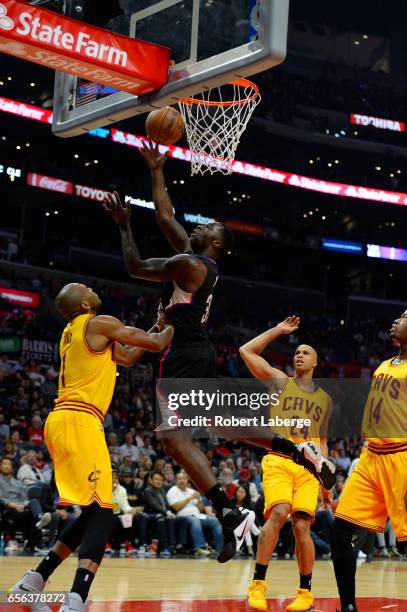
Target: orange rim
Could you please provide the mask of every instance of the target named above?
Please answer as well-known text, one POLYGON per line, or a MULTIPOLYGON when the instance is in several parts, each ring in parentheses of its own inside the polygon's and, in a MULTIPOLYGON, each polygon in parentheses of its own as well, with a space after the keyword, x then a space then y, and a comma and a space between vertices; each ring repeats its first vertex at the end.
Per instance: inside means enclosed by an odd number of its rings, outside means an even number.
POLYGON ((239 79, 229 83, 229 85, 232 85, 240 87, 245 88, 251 87, 254 91, 252 95, 242 100, 230 101, 214 101, 189 97, 179 100, 179 103, 191 106, 194 104, 208 106, 219 106, 224 107, 239 106, 247 104, 247 103, 255 100, 260 94, 258 86, 254 83, 246 79, 239 79))

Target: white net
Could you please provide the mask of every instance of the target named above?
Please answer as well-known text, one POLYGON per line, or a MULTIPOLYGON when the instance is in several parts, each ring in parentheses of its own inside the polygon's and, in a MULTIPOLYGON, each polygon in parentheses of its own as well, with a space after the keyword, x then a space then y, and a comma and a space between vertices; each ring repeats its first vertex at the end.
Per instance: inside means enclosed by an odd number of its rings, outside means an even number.
POLYGON ((226 175, 233 173, 233 164, 237 147, 255 108, 262 98, 256 85, 245 79, 241 79, 224 86, 220 86, 202 93, 195 97, 182 99, 178 103, 185 122, 187 136, 191 152, 191 175, 220 172, 226 175))

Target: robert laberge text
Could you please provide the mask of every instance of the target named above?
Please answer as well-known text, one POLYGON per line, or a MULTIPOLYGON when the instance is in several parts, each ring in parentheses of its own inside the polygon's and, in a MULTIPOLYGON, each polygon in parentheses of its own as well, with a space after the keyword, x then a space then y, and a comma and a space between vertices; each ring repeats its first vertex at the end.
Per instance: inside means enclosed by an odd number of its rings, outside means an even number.
POLYGON ((281 418, 277 416, 272 418, 268 418, 264 416, 243 417, 227 416, 217 415, 213 417, 201 416, 201 415, 190 418, 179 417, 175 415, 168 416, 168 425, 171 427, 259 427, 296 427, 299 431, 304 427, 311 427, 311 419, 281 418))

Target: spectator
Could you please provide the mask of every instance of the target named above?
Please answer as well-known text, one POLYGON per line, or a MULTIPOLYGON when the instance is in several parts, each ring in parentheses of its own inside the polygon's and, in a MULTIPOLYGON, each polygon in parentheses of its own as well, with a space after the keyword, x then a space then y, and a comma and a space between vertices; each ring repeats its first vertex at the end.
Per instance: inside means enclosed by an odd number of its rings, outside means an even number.
POLYGON ((347 456, 344 449, 339 450, 339 455, 336 459, 336 461, 337 465, 347 473, 349 468, 351 464, 351 460, 349 456, 347 456))
POLYGON ((5 440, 9 438, 10 433, 10 429, 9 425, 5 422, 5 416, 1 411, 0 414, 0 444, 2 444, 5 440))
POLYGON ((311 526, 311 537, 314 542, 317 555, 330 555, 330 527, 334 519, 331 509, 324 507, 323 496, 320 488, 319 493, 317 507, 314 521, 311 526))
POLYGON ((250 499, 253 504, 255 504, 259 496, 258 490, 254 482, 250 482, 251 475, 249 470, 246 468, 242 468, 239 473, 239 479, 234 484, 239 485, 247 486, 250 494, 250 499))
POLYGON ((210 554, 204 534, 206 532, 210 532, 215 543, 215 548, 218 553, 221 551, 223 542, 221 525, 216 517, 206 514, 200 493, 188 486, 188 477, 183 470, 176 475, 176 484, 167 492, 167 501, 172 511, 179 517, 185 517, 190 530, 195 556, 205 556, 210 554))
POLYGON ((107 439, 107 444, 112 463, 118 464, 122 462, 122 457, 118 443, 117 434, 114 432, 109 432, 107 439))
POLYGON ((115 520, 111 535, 109 544, 107 545, 106 552, 111 552, 111 550, 120 550, 121 543, 126 542, 126 554, 132 554, 136 552, 135 544, 134 517, 138 515, 143 524, 143 531, 146 532, 147 517, 142 512, 143 508, 139 506, 130 506, 126 489, 119 484, 119 479, 116 471, 112 473, 113 499, 113 511, 115 516, 115 520))
POLYGON ((14 443, 10 439, 5 442, 3 449, 3 455, 5 458, 9 458, 12 462, 13 466, 14 469, 18 469, 20 465, 20 458, 15 447, 14 443))
POLYGON ((124 440, 124 444, 120 446, 119 450, 120 454, 124 457, 131 456, 133 464, 134 463, 138 462, 140 455, 138 447, 134 443, 134 435, 130 432, 126 432, 124 440))
POLYGON ((170 488, 175 485, 175 478, 174 471, 172 465, 167 463, 164 467, 163 469, 163 473, 164 481, 163 487, 166 493, 167 493, 170 488))
POLYGON ((227 467, 222 469, 219 475, 219 481, 226 494, 229 499, 233 498, 235 494, 237 489, 237 485, 233 481, 233 473, 231 469, 227 467))
POLYGON ((143 513, 144 507, 144 500, 143 489, 137 486, 132 471, 126 467, 121 469, 120 476, 120 482, 126 491, 129 504, 135 511, 133 518, 133 537, 138 546, 138 555, 143 556, 147 550, 147 516, 143 513))
POLYGON ((21 459, 23 464, 19 469, 17 473, 17 478, 23 485, 26 489, 33 484, 44 483, 44 478, 40 470, 36 467, 37 459, 37 455, 36 451, 32 450, 27 452, 25 456, 21 459))
POLYGON ((22 529, 25 537, 28 541, 30 547, 34 550, 38 541, 39 531, 50 522, 51 517, 49 513, 35 513, 30 506, 30 501, 27 496, 23 486, 18 480, 13 477, 13 467, 10 459, 3 457, 0 463, 0 498, 5 506, 4 517, 6 525, 13 534, 18 529, 22 529))
POLYGON ((28 441, 32 444, 36 446, 40 446, 44 445, 44 434, 43 423, 41 417, 36 415, 32 417, 31 424, 28 428, 28 441))
POLYGON ((155 459, 156 457, 156 453, 154 449, 151 444, 150 438, 148 435, 144 435, 146 436, 143 436, 143 446, 139 448, 140 457, 147 457, 151 459, 155 459))
MULTIPOLYGON (((156 472, 151 475, 149 486, 146 487, 144 492, 145 506, 145 511, 147 514, 149 527, 151 527, 157 532, 158 536, 160 549, 163 556, 169 556, 171 552, 176 550, 176 545, 181 546, 185 545, 185 530, 181 531, 180 537, 178 542, 176 542, 175 533, 175 527, 176 517, 171 511, 166 499, 165 492, 163 488, 163 478, 160 473, 156 472)), ((154 547, 150 547, 149 554, 155 554, 154 547)), ((185 526, 185 519, 181 521, 185 526)))
POLYGON ((52 477, 52 466, 48 461, 46 457, 46 452, 41 450, 37 450, 37 458, 36 467, 41 473, 45 482, 50 484, 52 477))

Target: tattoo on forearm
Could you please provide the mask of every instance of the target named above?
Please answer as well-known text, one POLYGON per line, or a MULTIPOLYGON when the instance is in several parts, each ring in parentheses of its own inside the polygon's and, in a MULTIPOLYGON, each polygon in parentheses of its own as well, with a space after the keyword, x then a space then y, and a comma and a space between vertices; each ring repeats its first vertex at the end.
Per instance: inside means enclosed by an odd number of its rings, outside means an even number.
POLYGON ((129 272, 135 268, 137 268, 140 261, 140 255, 137 246, 135 242, 130 224, 125 225, 127 226, 120 228, 120 232, 122 244, 122 249, 125 262, 127 269, 129 272))

